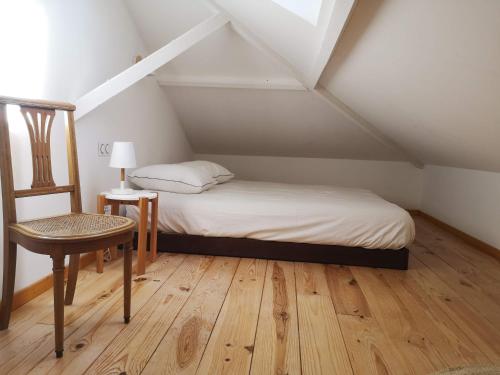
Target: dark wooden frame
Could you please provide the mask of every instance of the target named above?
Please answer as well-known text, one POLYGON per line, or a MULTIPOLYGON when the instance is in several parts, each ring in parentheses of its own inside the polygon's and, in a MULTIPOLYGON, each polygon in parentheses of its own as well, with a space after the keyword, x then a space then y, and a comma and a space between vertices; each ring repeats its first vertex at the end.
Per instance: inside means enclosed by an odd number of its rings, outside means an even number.
MULTIPOLYGON (((258 240, 245 238, 213 237, 159 232, 157 242, 159 252, 168 252, 223 256, 255 258, 307 262, 385 268, 407 270, 409 253, 407 247, 399 250, 375 249, 370 249, 332 245, 326 245, 284 242, 258 240)), ((137 241, 137 232, 134 240, 137 241)))

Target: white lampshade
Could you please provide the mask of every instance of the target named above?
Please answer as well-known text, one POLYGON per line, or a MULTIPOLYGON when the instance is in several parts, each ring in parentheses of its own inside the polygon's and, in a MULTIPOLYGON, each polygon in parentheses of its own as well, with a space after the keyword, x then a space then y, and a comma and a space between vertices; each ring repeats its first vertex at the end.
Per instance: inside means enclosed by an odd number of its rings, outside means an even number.
POLYGON ((114 142, 112 152, 111 158, 109 166, 113 168, 136 168, 136 162, 134 146, 132 142, 114 142))

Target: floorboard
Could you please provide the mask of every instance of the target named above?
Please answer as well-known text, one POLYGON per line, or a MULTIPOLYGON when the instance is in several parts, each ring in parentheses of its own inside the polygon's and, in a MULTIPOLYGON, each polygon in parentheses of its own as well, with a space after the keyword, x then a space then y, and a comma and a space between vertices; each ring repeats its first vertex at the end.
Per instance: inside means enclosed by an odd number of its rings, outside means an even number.
POLYGON ((239 262, 237 258, 225 258, 221 257, 214 260, 210 267, 206 272, 192 296, 181 311, 171 327, 161 341, 144 370, 142 374, 173 374, 184 375, 196 373, 201 358, 223 303, 239 262))
MULTIPOLYGON (((126 327, 123 323, 123 315, 122 290, 109 300, 94 316, 83 324, 71 335, 65 341, 66 350, 62 359, 58 359, 53 355, 52 348, 45 358, 31 371, 33 375, 54 373, 61 374, 80 374, 93 364, 96 360, 107 347, 126 327)), ((136 315, 141 309, 181 265, 185 259, 185 255, 162 255, 158 257, 157 261, 148 268, 146 274, 133 278, 132 289, 133 306, 132 317, 136 315)))
POLYGON ((216 324, 214 328, 198 369, 197 374, 248 374, 254 349, 255 335, 261 300, 267 261, 259 259, 242 259, 237 270, 216 324))
POLYGON ((212 261, 213 257, 197 256, 189 256, 153 296, 147 304, 136 314, 128 325, 122 330, 121 334, 114 339, 88 369, 89 373, 97 374, 124 373, 129 375, 141 373, 175 318, 186 302, 212 261))
POLYGON ((135 277, 132 286, 132 319, 128 325, 123 324, 122 299, 122 259, 108 263, 103 274, 96 274, 93 264, 80 272, 74 306, 66 308, 64 358, 56 359, 53 352, 52 291, 48 291, 13 312, 12 324, 9 330, 0 332, 0 374, 249 374, 253 375, 268 374, 426 374, 452 367, 472 365, 500 365, 500 263, 421 217, 416 217, 417 239, 410 249, 410 266, 408 271, 273 261, 175 254, 162 254, 155 263, 149 264, 145 276, 135 277))
POLYGON ((287 374, 292 375, 301 373, 299 338, 298 333, 298 321, 297 314, 294 263, 269 260, 267 268, 266 277, 259 318, 254 353, 252 360, 251 375, 270 374, 287 374))
POLYGON ((352 369, 338 321, 328 287, 325 271, 325 266, 320 264, 295 263, 296 276, 297 302, 299 325, 299 334, 301 346, 301 361, 303 374, 352 374, 352 369))

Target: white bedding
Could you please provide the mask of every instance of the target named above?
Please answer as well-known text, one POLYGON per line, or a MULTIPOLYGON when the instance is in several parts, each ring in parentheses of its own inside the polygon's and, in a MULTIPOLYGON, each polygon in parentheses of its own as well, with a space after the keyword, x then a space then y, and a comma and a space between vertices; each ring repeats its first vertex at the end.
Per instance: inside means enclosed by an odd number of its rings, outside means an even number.
MULTIPOLYGON (((199 194, 180 194, 164 192, 159 192, 159 231, 185 233, 195 235, 248 238, 263 240, 306 243, 339 245, 377 249, 401 249, 413 241, 415 234, 414 224, 409 214, 398 206, 388 202, 368 190, 324 186, 300 185, 235 180, 219 185, 199 194)), ((136 207, 128 206, 126 215, 137 221, 139 212, 136 207)))

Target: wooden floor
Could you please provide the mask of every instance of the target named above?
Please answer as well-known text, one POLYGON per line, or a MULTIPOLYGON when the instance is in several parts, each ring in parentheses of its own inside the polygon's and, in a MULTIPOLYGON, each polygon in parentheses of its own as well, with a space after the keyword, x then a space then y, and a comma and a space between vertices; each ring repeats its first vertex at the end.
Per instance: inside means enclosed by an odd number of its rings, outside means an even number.
POLYGON ((163 254, 156 263, 149 265, 147 275, 134 278, 132 296, 133 316, 129 326, 122 323, 122 260, 107 264, 103 274, 95 274, 93 266, 81 272, 74 305, 66 309, 65 349, 64 358, 56 360, 53 350, 51 290, 15 311, 11 328, 0 333, 0 374, 112 374, 347 374, 426 374, 450 367, 477 364, 500 364, 500 263, 473 249, 452 235, 417 217, 417 240, 411 248, 410 271, 401 271, 314 264, 172 254, 163 254))

